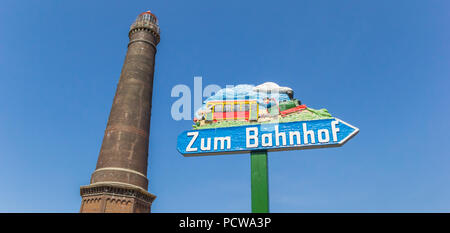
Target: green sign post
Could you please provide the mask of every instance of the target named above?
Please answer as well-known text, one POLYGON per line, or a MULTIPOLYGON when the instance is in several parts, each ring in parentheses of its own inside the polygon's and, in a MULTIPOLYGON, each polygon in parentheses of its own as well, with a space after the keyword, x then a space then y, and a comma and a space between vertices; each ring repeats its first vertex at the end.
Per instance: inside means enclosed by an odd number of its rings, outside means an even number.
POLYGON ((267 155, 267 150, 263 150, 259 151, 252 151, 251 154, 251 197, 252 213, 269 213, 269 201, 268 178, 268 168, 267 164, 268 160, 267 155))

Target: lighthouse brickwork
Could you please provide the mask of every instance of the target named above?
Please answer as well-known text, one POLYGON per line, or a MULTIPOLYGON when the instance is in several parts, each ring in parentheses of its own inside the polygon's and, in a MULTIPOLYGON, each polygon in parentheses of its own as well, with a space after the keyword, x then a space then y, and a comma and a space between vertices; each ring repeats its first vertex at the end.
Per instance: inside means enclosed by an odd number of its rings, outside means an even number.
POLYGON ((134 213, 149 213, 155 196, 148 192, 148 184, 147 171, 152 95, 156 47, 160 39, 158 21, 155 15, 149 11, 140 14, 130 28, 128 48, 109 117, 97 163, 96 168, 91 177, 90 184, 79 188, 82 199, 80 212, 111 212, 134 213))

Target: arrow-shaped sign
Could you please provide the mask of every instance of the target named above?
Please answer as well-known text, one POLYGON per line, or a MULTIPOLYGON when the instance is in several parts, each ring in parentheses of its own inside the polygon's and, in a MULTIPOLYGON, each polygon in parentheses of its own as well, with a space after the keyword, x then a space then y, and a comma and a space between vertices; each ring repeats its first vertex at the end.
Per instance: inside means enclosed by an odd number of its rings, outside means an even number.
POLYGON ((360 131, 359 129, 337 118, 316 120, 291 122, 288 123, 252 124, 243 126, 185 131, 178 136, 177 147, 178 151, 185 156, 191 156, 210 155, 232 153, 247 153, 251 151, 263 150, 270 151, 291 150, 341 146, 360 131))

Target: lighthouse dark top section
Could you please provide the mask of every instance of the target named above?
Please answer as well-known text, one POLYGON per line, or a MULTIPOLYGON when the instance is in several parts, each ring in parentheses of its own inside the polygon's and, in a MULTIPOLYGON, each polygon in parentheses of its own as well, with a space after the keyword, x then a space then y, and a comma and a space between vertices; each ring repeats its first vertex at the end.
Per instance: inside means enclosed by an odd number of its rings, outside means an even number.
MULTIPOLYGON (((119 190, 115 187, 135 190, 133 192, 121 191, 122 196, 127 193, 140 192, 146 197, 142 199, 145 208, 155 197, 146 191, 148 188, 147 169, 151 108, 156 47, 159 42, 159 28, 157 19, 150 11, 140 14, 130 28, 128 49, 116 91, 104 136, 96 168, 91 177, 91 186, 82 186, 81 191, 84 200, 89 195, 97 195, 95 190, 86 191, 89 187, 107 185, 106 190, 119 190)), ((92 212, 108 212, 106 204, 101 204, 100 209, 92 212)), ((118 211, 122 208, 125 212, 137 212, 134 210, 127 211, 122 207, 117 207, 118 211)), ((84 201, 81 208, 81 212, 91 212, 87 209, 83 210, 84 201)), ((137 196, 133 194, 130 198, 137 196)))

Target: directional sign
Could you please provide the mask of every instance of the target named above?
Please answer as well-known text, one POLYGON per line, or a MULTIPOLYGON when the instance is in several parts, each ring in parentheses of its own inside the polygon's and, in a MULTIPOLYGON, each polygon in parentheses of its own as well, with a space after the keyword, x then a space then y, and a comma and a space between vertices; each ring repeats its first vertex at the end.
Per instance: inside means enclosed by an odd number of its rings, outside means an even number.
POLYGON ((193 156, 227 154, 234 153, 250 153, 251 167, 251 185, 252 213, 269 213, 268 165, 268 151, 279 151, 341 146, 358 133, 359 129, 331 115, 326 108, 314 109, 306 106, 298 99, 294 98, 294 91, 288 87, 282 87, 272 82, 267 82, 255 87, 244 84, 219 90, 216 94, 205 100, 201 108, 196 111, 194 121, 193 130, 184 131, 177 138, 177 150, 184 156, 193 156))
POLYGON ((218 128, 194 130, 185 131, 178 136, 177 147, 178 151, 185 156, 213 155, 217 154, 238 153, 247 153, 253 151, 264 150, 269 151, 292 150, 327 147, 334 147, 341 146, 351 138, 358 133, 359 129, 337 118, 283 123, 258 124, 233 127, 218 128))

